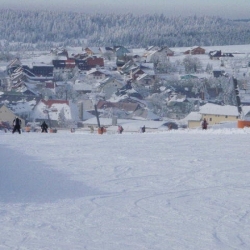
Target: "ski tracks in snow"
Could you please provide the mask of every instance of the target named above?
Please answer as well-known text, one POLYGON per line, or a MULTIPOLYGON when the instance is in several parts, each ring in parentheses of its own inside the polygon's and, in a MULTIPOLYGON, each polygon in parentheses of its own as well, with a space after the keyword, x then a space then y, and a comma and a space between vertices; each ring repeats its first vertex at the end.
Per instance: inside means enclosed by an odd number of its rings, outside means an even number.
MULTIPOLYGON (((245 139, 244 135, 230 135, 239 137, 235 151, 230 144, 232 137, 214 133, 186 133, 172 132, 159 134, 143 134, 105 135, 57 134, 24 134, 18 137, 12 142, 13 135, 5 135, 2 142, 23 156, 23 162, 34 164, 42 175, 46 169, 52 170, 41 176, 45 180, 50 175, 56 183, 50 184, 51 189, 57 187, 56 192, 46 192, 48 200, 40 200, 39 205, 35 200, 13 205, 1 204, 0 216, 5 238, 15 238, 15 242, 7 241, 0 236, 0 244, 4 250, 13 247, 14 242, 20 249, 33 249, 40 244, 40 249, 69 249, 72 245, 74 249, 114 249, 129 250, 196 249, 250 249, 249 235, 249 204, 250 194, 248 165, 244 151, 248 145, 249 138, 245 139), (34 157, 29 162, 24 161, 24 157, 34 157), (62 174, 59 179, 55 172, 62 174), (60 181, 64 185, 55 185, 60 181), (216 143, 219 137, 220 143, 216 143), (23 145, 20 149, 17 145, 23 145)), ((40 195, 46 187, 38 190, 40 195)), ((31 165, 22 167, 29 169, 31 165)))

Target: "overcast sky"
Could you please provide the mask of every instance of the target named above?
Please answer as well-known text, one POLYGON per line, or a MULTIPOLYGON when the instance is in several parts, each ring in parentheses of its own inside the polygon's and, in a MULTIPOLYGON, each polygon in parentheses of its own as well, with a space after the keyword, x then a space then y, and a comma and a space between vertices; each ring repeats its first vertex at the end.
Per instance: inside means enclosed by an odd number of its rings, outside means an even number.
POLYGON ((250 0, 211 0, 207 1, 203 0, 176 0, 172 1, 168 0, 99 0, 22 0, 24 1, 16 0, 1 0, 1 4, 0 8, 32 9, 36 10, 40 9, 59 10, 63 11, 68 10, 82 12, 93 13, 97 12, 102 13, 108 13, 113 12, 126 13, 130 12, 138 14, 153 13, 162 13, 169 16, 182 15, 205 15, 203 14, 214 15, 229 18, 250 18, 250 0))

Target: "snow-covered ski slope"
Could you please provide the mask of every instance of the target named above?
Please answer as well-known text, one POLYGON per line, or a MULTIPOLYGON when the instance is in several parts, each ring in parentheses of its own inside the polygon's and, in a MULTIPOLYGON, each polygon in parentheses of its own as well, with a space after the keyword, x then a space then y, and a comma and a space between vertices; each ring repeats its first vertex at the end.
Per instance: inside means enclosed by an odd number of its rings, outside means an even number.
POLYGON ((70 249, 105 250, 180 250, 184 249, 201 250, 250 250, 250 163, 249 159, 250 143, 250 129, 224 129, 170 131, 150 133, 98 134, 65 131, 52 134, 31 133, 15 134, 0 132, 0 250, 66 250, 70 249))

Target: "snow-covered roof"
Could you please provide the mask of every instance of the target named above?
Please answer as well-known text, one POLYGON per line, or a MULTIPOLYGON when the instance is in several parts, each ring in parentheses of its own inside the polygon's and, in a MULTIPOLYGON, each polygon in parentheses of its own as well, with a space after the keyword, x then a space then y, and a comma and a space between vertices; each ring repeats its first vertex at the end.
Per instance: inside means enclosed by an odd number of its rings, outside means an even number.
POLYGON ((78 83, 73 85, 73 89, 76 91, 92 91, 92 85, 89 84, 85 82, 78 82, 78 83))
MULTIPOLYGON (((200 107, 200 109, 199 113, 202 114, 220 115, 238 116, 239 115, 238 110, 236 106, 225 105, 223 106, 210 103, 208 103, 200 107)), ((244 113, 248 113, 250 110, 250 106, 243 106, 243 111, 244 113)))
POLYGON ((232 106, 228 105, 223 106, 210 103, 208 103, 200 107, 200 109, 199 113, 204 114, 221 115, 227 115, 234 116, 238 116, 238 111, 236 106, 232 106))
POLYGON ((149 75, 145 73, 137 77, 138 82, 139 81, 147 77, 148 75, 149 77, 149 75))
POLYGON ((87 47, 89 48, 85 48, 91 50, 91 52, 93 52, 95 54, 99 54, 100 52, 100 51, 99 47, 87 47))
POLYGON ((200 121, 202 117, 202 115, 200 113, 196 112, 192 112, 188 114, 183 120, 184 121, 200 121))

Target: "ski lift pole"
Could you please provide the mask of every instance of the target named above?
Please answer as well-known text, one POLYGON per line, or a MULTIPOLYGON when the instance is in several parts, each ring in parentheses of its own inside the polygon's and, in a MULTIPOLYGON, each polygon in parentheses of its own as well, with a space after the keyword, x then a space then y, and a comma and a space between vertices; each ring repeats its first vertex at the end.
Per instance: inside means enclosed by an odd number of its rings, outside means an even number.
POLYGON ((97 120, 98 128, 102 127, 100 126, 100 122, 98 113, 97 109, 97 105, 95 104, 94 106, 97 120))

